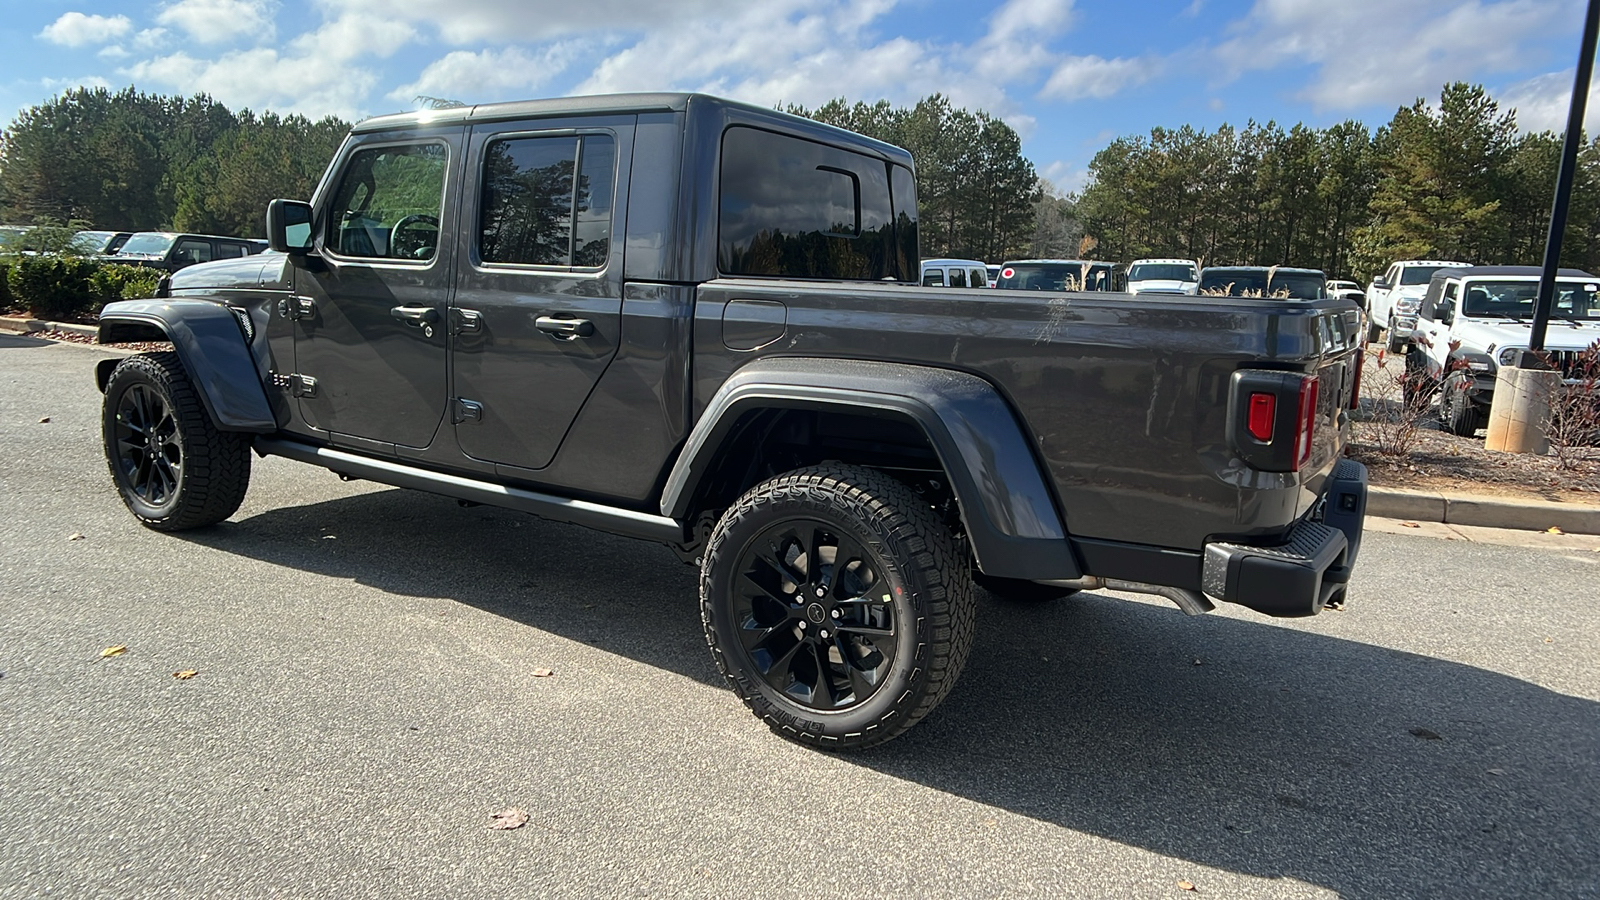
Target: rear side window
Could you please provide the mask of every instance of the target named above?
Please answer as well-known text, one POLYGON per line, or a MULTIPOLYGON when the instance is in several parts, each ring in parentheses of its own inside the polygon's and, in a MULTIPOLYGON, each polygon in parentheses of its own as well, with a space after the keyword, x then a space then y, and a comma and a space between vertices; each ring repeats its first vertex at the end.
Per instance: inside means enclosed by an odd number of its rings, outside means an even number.
POLYGON ((242 257, 246 255, 245 249, 242 245, 226 243, 219 243, 217 246, 217 256, 222 259, 242 257))
POLYGON ((970 270, 970 282, 972 287, 987 287, 987 274, 985 270, 978 269, 970 270))
POLYGON ((943 271, 938 269, 927 270, 923 275, 922 282, 922 286, 944 286, 944 282, 943 271))
POLYGON ((954 287, 963 288, 967 286, 965 274, 965 270, 959 269, 952 269, 949 273, 949 286, 954 287))
POLYGON ((183 239, 178 241, 172 255, 172 260, 186 264, 192 264, 210 261, 213 257, 211 244, 207 241, 192 239, 183 239))
POLYGON ((913 185, 908 197, 891 196, 890 169, 910 180, 909 171, 854 152, 748 127, 730 127, 723 136, 719 220, 719 270, 724 274, 836 279, 906 279, 916 272, 914 245, 915 197, 913 185), (897 234, 897 218, 905 222, 914 248, 908 257, 897 234), (910 209, 896 210, 896 197, 910 209))
POLYGON ((610 250, 616 146, 610 134, 577 136, 513 138, 488 142, 485 150, 478 241, 479 256, 482 262, 584 268, 604 267, 610 250))

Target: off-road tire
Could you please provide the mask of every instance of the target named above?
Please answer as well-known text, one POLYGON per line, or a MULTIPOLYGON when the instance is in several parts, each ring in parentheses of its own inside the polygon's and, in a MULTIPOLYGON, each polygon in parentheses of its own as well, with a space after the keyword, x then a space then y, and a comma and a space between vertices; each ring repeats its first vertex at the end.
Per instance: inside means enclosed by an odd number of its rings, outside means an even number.
POLYGON ((971 576, 976 586, 1003 600, 1018 603, 1044 603, 1064 598, 1079 593, 1078 589, 1051 586, 1027 580, 1006 578, 986 575, 978 571, 974 571, 971 576))
POLYGON ((1383 333, 1383 328, 1373 321, 1369 319, 1367 333, 1367 338, 1366 343, 1371 344, 1375 344, 1379 342, 1383 333))
POLYGON ((1391 320, 1388 330, 1388 335, 1386 345, 1386 349, 1389 354, 1400 354, 1406 352, 1409 342, 1408 336, 1401 336, 1391 320))
MULTIPOLYGON (((826 464, 781 474, 752 488, 722 515, 711 536, 702 563, 700 590, 703 627, 714 661, 740 699, 777 734, 803 744, 830 750, 854 749, 879 744, 898 736, 929 714, 949 693, 961 673, 973 641, 975 610, 969 561, 958 553, 956 540, 927 503, 906 485, 880 472, 850 465, 826 464), (790 526, 836 531, 864 549, 881 569, 882 596, 895 595, 886 606, 893 616, 895 656, 874 691, 847 708, 823 710, 806 704, 770 685, 740 639, 740 622, 735 620, 736 588, 746 577, 741 566, 763 536, 790 526)), ((796 588, 793 593, 797 600, 806 588, 796 588)))
POLYGON ((135 355, 118 363, 107 382, 102 417, 105 455, 114 484, 129 510, 147 527, 162 531, 178 531, 207 526, 228 518, 238 509, 248 489, 250 470, 250 445, 248 435, 217 430, 203 406, 198 394, 175 352, 135 355), (148 427, 158 434, 167 478, 154 490, 138 462, 152 453, 134 445, 124 400, 131 402, 142 395, 150 406, 161 405, 148 427))
POLYGON ((1439 414, 1440 420, 1446 430, 1453 434, 1463 437, 1472 437, 1480 426, 1480 415, 1465 391, 1466 377, 1458 372, 1449 374, 1444 380, 1440 389, 1439 414))

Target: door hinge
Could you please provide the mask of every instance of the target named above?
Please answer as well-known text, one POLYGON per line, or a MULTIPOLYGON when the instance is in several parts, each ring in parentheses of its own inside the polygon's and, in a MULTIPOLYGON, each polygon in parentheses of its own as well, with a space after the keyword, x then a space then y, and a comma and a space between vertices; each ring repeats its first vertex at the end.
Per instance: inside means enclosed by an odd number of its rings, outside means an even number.
POLYGON ((272 371, 269 375, 269 382, 273 387, 288 391, 293 397, 315 397, 317 389, 317 378, 294 373, 285 374, 272 371))
POLYGON ((481 333, 483 329, 483 317, 481 312, 475 310, 455 308, 451 310, 451 320, 454 334, 460 335, 481 333))
POLYGON ((460 398, 456 398, 454 405, 453 424, 461 424, 469 421, 480 422, 482 418, 483 407, 481 403, 460 398))

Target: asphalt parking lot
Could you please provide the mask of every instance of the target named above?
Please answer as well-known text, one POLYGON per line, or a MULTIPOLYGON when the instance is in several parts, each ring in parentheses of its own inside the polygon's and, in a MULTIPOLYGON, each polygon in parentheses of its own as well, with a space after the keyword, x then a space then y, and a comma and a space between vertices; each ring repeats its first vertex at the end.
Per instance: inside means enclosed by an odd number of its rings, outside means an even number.
POLYGON ((1597 897, 1600 882, 1600 552, 1572 541, 1532 547, 1453 541, 1421 533, 1369 533, 1347 610, 1281 622, 1231 607, 1191 620, 1163 603, 1092 594, 1038 607, 981 599, 977 644, 961 684, 935 714, 899 741, 871 751, 830 757, 776 739, 721 686, 699 630, 694 572, 665 549, 501 511, 358 482, 278 459, 258 461, 246 505, 225 525, 178 536, 139 527, 112 490, 99 449, 93 349, 0 335, 0 839, 0 897, 650 896, 911 897, 1597 897), (516 831, 489 830, 490 813, 514 805, 531 817, 516 831))

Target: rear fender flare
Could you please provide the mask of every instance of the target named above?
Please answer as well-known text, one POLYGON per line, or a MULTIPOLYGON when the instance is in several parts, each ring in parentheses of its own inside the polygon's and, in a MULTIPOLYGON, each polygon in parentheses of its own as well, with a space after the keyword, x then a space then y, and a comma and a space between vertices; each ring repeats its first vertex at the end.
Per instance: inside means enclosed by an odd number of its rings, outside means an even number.
POLYGON ((893 363, 788 358, 756 361, 740 369, 716 392, 689 437, 664 485, 661 514, 682 520, 691 514, 701 479, 717 459, 723 445, 745 413, 765 409, 823 409, 902 417, 919 426, 942 463, 960 506, 964 524, 981 572, 1000 577, 1043 580, 1080 577, 1082 573, 1029 439, 1005 400, 991 384, 976 376, 950 370, 893 363))
MULTIPOLYGON (((226 305, 206 299, 163 298, 113 302, 100 312, 98 340, 101 344, 149 340, 170 341, 199 393, 208 415, 219 430, 265 433, 277 431, 277 423, 267 399, 257 364, 234 313, 226 305)), ((118 359, 102 360, 96 367, 97 386, 103 392, 118 359)))

